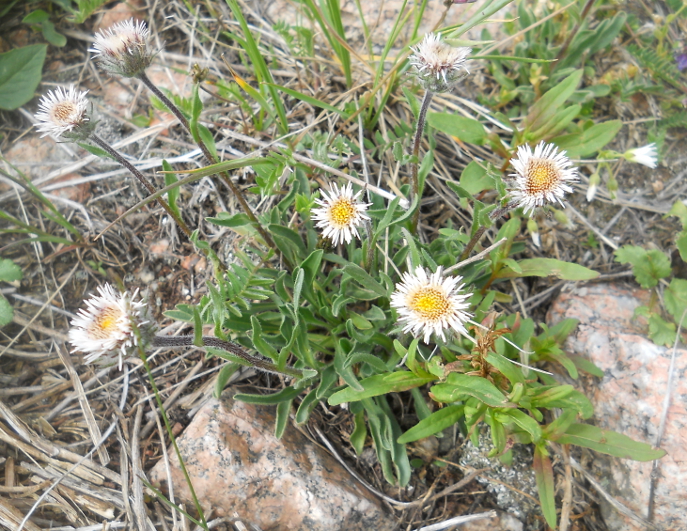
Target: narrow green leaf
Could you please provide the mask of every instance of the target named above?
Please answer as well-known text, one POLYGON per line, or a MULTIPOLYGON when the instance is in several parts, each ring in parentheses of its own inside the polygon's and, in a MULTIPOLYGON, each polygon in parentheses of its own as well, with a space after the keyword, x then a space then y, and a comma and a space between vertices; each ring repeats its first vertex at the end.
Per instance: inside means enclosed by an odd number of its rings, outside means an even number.
POLYGON ((533 466, 543 514, 548 524, 552 529, 556 529, 557 522, 553 468, 547 452, 543 445, 536 445, 535 450, 533 466))
POLYGON ((559 444, 573 444, 591 449, 601 453, 631 460, 644 462, 661 458, 667 453, 661 449, 653 449, 649 444, 635 441, 629 437, 619 433, 586 424, 575 423, 569 427, 564 435, 558 438, 559 444))
POLYGON ((544 277, 549 276, 553 276, 565 280, 590 280, 598 277, 599 273, 580 265, 549 258, 535 258, 522 260, 518 262, 521 272, 517 272, 508 266, 503 268, 497 273, 497 278, 514 278, 532 276, 544 277))
POLYGON ((487 380, 478 376, 470 376, 458 373, 450 373, 445 383, 435 385, 431 388, 431 392, 435 400, 440 402, 447 403, 454 402, 469 397, 473 397, 490 406, 495 407, 503 407, 507 404, 508 400, 496 386, 487 380))
POLYGON ((375 375, 360 381, 362 390, 358 390, 351 388, 344 389, 333 394, 328 401, 330 405, 337 405, 346 402, 356 401, 393 392, 399 392, 408 390, 412 388, 420 386, 435 380, 435 376, 423 377, 419 377, 412 372, 404 371, 387 374, 375 375))
POLYGON ((221 368, 218 374, 213 395, 215 398, 219 398, 222 392, 230 379, 242 365, 236 363, 228 362, 221 368))
MULTIPOLYGON (((177 216, 181 218, 181 214, 178 208, 177 203, 180 191, 180 187, 175 187, 170 189, 167 195, 170 208, 177 216)), ((171 166, 167 160, 163 160, 162 163, 163 170, 168 173, 164 173, 165 181, 165 185, 168 186, 178 183, 178 180, 171 166)))
POLYGON ((294 398, 300 394, 300 391, 292 387, 288 387, 279 391, 279 392, 268 395, 251 394, 239 393, 235 395, 233 399, 248 403, 266 405, 271 405, 285 402, 290 403, 294 398))
POLYGON ((278 403, 276 410, 275 431, 275 436, 277 439, 281 439, 284 433, 287 426, 291 410, 292 400, 289 400, 278 403))
POLYGON ((454 425, 460 418, 464 416, 464 407, 461 405, 452 405, 441 409, 435 412, 411 428, 398 438, 398 443, 407 443, 428 437, 454 425))
POLYGON ((313 389, 304 397, 299 406, 295 415, 296 423, 300 425, 307 422, 312 411, 317 405, 319 401, 317 397, 317 389, 313 389))
POLYGON ((574 93, 582 78, 583 70, 577 69, 569 76, 549 90, 531 107, 529 112, 524 121, 525 130, 532 132, 546 127, 554 118, 556 113, 570 96, 574 93))
POLYGON ((280 90, 301 101, 303 101, 313 106, 333 112, 345 118, 347 117, 347 113, 325 102, 308 95, 287 87, 270 83, 265 83, 280 90))
POLYGON ((343 268, 343 273, 351 277, 362 286, 378 295, 379 297, 383 297, 387 296, 387 289, 379 283, 362 268, 355 264, 348 264, 343 268))
POLYGON ((584 158, 592 155, 600 150, 614 138, 622 127, 623 123, 619 120, 611 120, 600 124, 596 124, 580 133, 574 133, 557 137, 551 140, 552 142, 567 152, 567 156, 571 158, 584 158))
POLYGON ((360 456, 363 452, 367 435, 367 430, 363 412, 361 411, 354 416, 354 430, 350 436, 350 442, 356 452, 356 455, 360 456))

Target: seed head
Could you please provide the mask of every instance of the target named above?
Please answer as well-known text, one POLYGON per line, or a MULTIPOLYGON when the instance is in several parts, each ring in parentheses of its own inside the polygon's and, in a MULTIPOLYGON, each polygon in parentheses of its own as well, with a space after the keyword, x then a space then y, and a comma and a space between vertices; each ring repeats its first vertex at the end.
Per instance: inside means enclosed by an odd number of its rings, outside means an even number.
POLYGON ((95 34, 93 46, 90 50, 100 62, 103 68, 112 74, 128 77, 135 77, 144 72, 151 62, 154 56, 149 47, 149 31, 145 22, 132 19, 120 22, 107 29, 95 34))
POLYGON ((436 34, 431 33, 426 35, 422 42, 416 46, 411 48, 414 52, 409 59, 410 64, 414 66, 418 78, 425 89, 434 92, 445 92, 449 90, 464 77, 469 73, 466 64, 467 57, 472 52, 471 48, 465 47, 453 47, 441 41, 440 36, 436 34))

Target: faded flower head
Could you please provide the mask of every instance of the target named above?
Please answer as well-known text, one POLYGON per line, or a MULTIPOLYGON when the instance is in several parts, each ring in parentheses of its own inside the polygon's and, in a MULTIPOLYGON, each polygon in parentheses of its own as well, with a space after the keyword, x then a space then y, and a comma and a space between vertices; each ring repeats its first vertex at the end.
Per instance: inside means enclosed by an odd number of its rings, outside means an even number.
POLYGON ((441 41, 440 36, 433 33, 428 33, 421 43, 411 48, 414 53, 409 58, 410 64, 414 66, 418 77, 424 88, 433 92, 445 92, 449 90, 469 72, 466 66, 466 60, 472 49, 467 47, 453 47, 441 41))
POLYGON ((533 151, 528 145, 519 146, 516 157, 510 161, 516 173, 509 176, 515 179, 514 188, 510 193, 517 207, 523 207, 525 214, 533 212, 536 207, 542 206, 548 202, 557 202, 563 206, 563 200, 565 193, 572 193, 572 188, 567 184, 575 182, 579 179, 577 170, 567 156, 565 151, 558 152, 556 145, 540 142, 533 151))
POLYGON ((39 122, 33 125, 42 133, 41 138, 51 134, 55 137, 65 136, 70 137, 81 137, 80 132, 90 133, 90 128, 86 126, 90 122, 87 112, 88 101, 86 97, 87 91, 79 92, 73 85, 66 89, 60 87, 50 91, 42 97, 39 103, 39 112, 34 115, 39 122))
POLYGON ((323 229, 323 236, 331 239, 334 245, 343 242, 350 243, 353 236, 360 238, 357 228, 362 225, 364 221, 371 219, 365 213, 370 204, 360 202, 359 198, 363 190, 358 191, 354 196, 352 185, 349 183, 340 189, 332 182, 329 194, 325 191, 321 191, 323 199, 314 200, 321 207, 311 210, 312 219, 318 222, 316 226, 323 229))
POLYGON ((95 34, 95 40, 90 51, 99 59, 101 64, 108 72, 126 77, 134 77, 144 72, 151 62, 154 56, 150 49, 148 41, 149 37, 149 31, 145 22, 132 19, 117 23, 107 29, 95 34))
POLYGON ((629 161, 641 164, 653 169, 656 168, 658 159, 656 145, 654 142, 645 146, 629 150, 624 154, 624 158, 629 161))
POLYGON ((450 329, 463 335, 469 337, 464 324, 473 316, 465 311, 470 307, 466 301, 473 295, 465 292, 461 276, 442 278, 442 270, 440 266, 435 273, 418 266, 413 274, 406 272, 402 277, 402 282, 396 285, 396 289, 391 298, 391 306, 397 309, 400 317, 399 322, 403 327, 403 332, 411 332, 416 337, 424 336, 424 342, 428 344, 432 332, 445 341, 445 330, 450 329))
POLYGON ((69 332, 69 341, 73 347, 72 352, 81 352, 86 354, 85 363, 91 363, 102 356, 108 362, 114 354, 118 356, 119 368, 121 370, 124 357, 130 354, 139 341, 133 326, 137 328, 144 338, 151 333, 153 328, 145 318, 145 304, 140 300, 136 301, 138 289, 131 296, 128 292, 122 293, 107 284, 98 288, 99 296, 96 295, 85 301, 87 307, 79 310, 76 318, 72 320, 69 332))

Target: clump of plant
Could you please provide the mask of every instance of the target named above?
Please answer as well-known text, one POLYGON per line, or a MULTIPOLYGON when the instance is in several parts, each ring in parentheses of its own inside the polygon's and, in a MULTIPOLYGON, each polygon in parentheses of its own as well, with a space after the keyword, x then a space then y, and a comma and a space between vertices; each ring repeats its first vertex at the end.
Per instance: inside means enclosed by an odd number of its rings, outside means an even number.
MULTIPOLYGON (((359 454, 371 436, 384 477, 392 484, 407 485, 412 471, 404 445, 458 424, 476 445, 480 424, 488 424, 494 446, 492 455, 507 458, 512 442, 534 444, 534 462, 543 514, 551 527, 556 525, 553 467, 549 454, 549 443, 574 444, 616 456, 639 460, 658 459, 664 452, 584 422, 594 414, 591 402, 571 385, 561 385, 553 374, 534 365, 561 366, 575 380, 579 370, 596 371, 588 362, 566 356, 561 345, 576 323, 569 319, 536 335, 536 322, 517 315, 499 315, 493 309, 495 301, 508 300, 501 283, 527 276, 553 276, 571 281, 595 278, 597 273, 582 266, 550 258, 518 259, 524 245, 518 238, 522 223, 536 211, 564 205, 580 175, 570 156, 597 152, 617 133, 618 124, 605 122, 578 127, 571 122, 582 110, 577 100, 582 69, 562 69, 550 89, 536 88, 518 128, 500 114, 513 130, 510 144, 486 132, 482 122, 445 113, 425 113, 434 92, 451 90, 468 73, 469 48, 453 48, 449 43, 460 30, 427 36, 411 53, 410 64, 424 90, 411 143, 398 157, 410 166, 408 182, 395 194, 371 185, 364 175, 342 173, 336 167, 300 154, 296 145, 264 147, 246 158, 220 162, 212 134, 201 124, 200 74, 186 110, 150 84, 145 72, 153 57, 144 23, 129 21, 98 35, 93 51, 112 73, 139 78, 177 118, 205 155, 208 165, 177 181, 173 176, 161 191, 98 136, 87 112, 86 95, 74 89, 53 91, 40 102, 39 127, 44 132, 81 142, 95 153, 106 153, 129 169, 150 193, 146 201, 157 200, 190 240, 214 262, 214 277, 207 282, 207 294, 196 304, 180 304, 166 316, 193 324, 193 336, 160 337, 137 295, 104 287, 73 324, 71 340, 75 352, 85 353, 88 360, 124 361, 135 352, 146 363, 147 348, 197 346, 228 361, 218 380, 218 394, 239 365, 246 365, 284 376, 285 387, 269 397, 241 394, 239 399, 277 405, 276 433, 282 435, 294 404, 296 422, 305 423, 320 400, 335 405, 347 403, 356 423, 350 442, 359 454), (423 242, 416 231, 425 179, 432 163, 432 150, 420 158, 426 121, 433 127, 471 143, 489 146, 500 159, 498 166, 470 163, 457 182, 448 184, 473 217, 470 228, 440 228, 435 239, 423 242), (205 175, 219 175, 235 195, 243 211, 238 214, 221 213, 206 221, 239 234, 235 263, 223 264, 208 244, 186 226, 174 190, 205 175), (269 210, 257 215, 226 171, 251 165, 258 176, 254 192, 274 199, 269 210), (390 407, 389 394, 411 390, 419 423, 404 433, 390 407), (483 249, 481 239, 487 230, 496 231, 495 244, 483 249), (328 176, 324 190, 314 183, 313 168, 328 176), (473 194, 485 191, 492 200, 482 203, 473 194), (419 389, 427 389, 433 407, 428 407, 419 389), (213 337, 201 334, 205 325, 213 326, 213 337)), ((263 84, 257 90, 232 71, 233 81, 266 112, 254 118, 259 123, 269 120, 278 131, 289 126, 282 118, 283 105, 237 4, 228 2, 243 30, 242 41, 263 84)), ((330 107, 346 120, 370 109, 360 106, 330 107)), ((509 2, 492 2, 473 23, 478 23, 509 2)), ((314 104, 311 98, 290 89, 289 95, 314 104)), ((175 171, 166 164, 167 177, 175 171)))

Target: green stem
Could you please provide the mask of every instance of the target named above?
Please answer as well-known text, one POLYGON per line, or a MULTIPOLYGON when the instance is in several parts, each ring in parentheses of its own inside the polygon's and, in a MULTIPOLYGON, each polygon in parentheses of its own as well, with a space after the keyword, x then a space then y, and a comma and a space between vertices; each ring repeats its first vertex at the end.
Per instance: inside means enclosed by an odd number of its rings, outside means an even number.
MULTIPOLYGON (((105 151, 137 178, 142 185, 147 189, 150 194, 155 194, 157 191, 150 181, 136 168, 117 151, 105 141, 95 134, 91 134, 89 138, 93 143, 105 151)), ((187 237, 190 239, 191 235, 191 231, 183 220, 174 212, 166 201, 159 197, 156 200, 158 203, 177 224, 187 237)))
POLYGON ((167 416, 150 368, 145 351, 140 345, 139 340, 139 353, 148 377, 152 389, 162 418, 168 435, 171 441, 181 469, 190 492, 200 519, 202 527, 207 530, 208 526, 201 506, 192 483, 190 476, 186 467, 172 430, 172 427, 167 416))
MULTIPOLYGON (((419 171, 419 152, 423 134, 427 111, 433 96, 433 92, 427 89, 423 98, 418 116, 417 125, 414 137, 412 154, 415 159, 411 164, 411 202, 416 197, 420 197, 420 188, 418 175, 419 171)), ((418 200, 417 208, 413 215, 411 222, 412 233, 416 232, 419 219, 421 202, 418 200)))
MULTIPOLYGON (((174 115, 179 121, 186 131, 192 136, 203 153, 209 164, 215 164, 219 162, 213 155, 199 136, 197 131, 192 131, 189 122, 177 106, 168 98, 164 94, 148 77, 143 71, 138 77, 153 93, 174 115)), ((222 171, 220 175, 225 183, 232 193, 237 199, 242 209, 254 225, 267 245, 275 251, 281 258, 285 260, 281 252, 268 232, 262 226, 244 196, 241 190, 235 185, 226 171, 222 171)))
MULTIPOLYGON (((293 367, 287 366, 280 368, 275 364, 264 359, 247 353, 243 348, 234 343, 210 336, 202 336, 202 342, 203 346, 217 348, 224 350, 245 361, 253 367, 268 372, 288 376, 294 378, 303 378, 304 376, 301 371, 293 367)), ((195 345, 193 335, 186 336, 155 336, 152 341, 152 346, 157 348, 164 347, 170 348, 195 345)))

